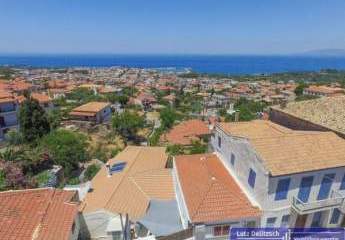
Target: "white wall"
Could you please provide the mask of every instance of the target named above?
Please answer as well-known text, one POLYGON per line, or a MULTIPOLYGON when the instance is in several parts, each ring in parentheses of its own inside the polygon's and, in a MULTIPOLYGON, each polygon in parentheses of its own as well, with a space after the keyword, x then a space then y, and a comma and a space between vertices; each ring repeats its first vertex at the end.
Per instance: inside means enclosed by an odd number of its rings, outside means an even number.
POLYGON ((237 180, 239 185, 246 194, 249 199, 252 203, 254 205, 262 207, 265 203, 267 198, 268 190, 268 172, 266 171, 261 163, 261 161, 251 147, 247 140, 244 139, 231 137, 229 136, 217 127, 216 126, 215 136, 211 139, 213 147, 217 152, 224 165, 229 171, 236 181, 237 180), (256 177, 254 189, 248 184, 248 178, 250 169, 253 169, 256 173, 256 177), (232 153, 235 157, 235 163, 233 167, 230 162, 232 153), (221 148, 218 147, 218 136, 221 137, 221 148))
MULTIPOLYGON (((317 171, 305 173, 293 174, 286 176, 274 177, 270 176, 268 172, 264 167, 262 161, 250 144, 246 139, 233 137, 228 135, 216 126, 214 135, 211 139, 211 143, 225 166, 229 171, 229 172, 238 182, 240 186, 254 205, 257 204, 264 212, 261 223, 265 227, 267 218, 272 217, 276 217, 276 227, 280 226, 283 215, 290 215, 292 199, 298 196, 299 188, 302 178, 308 176, 313 176, 314 178, 309 198, 309 202, 317 200, 321 182, 325 174, 336 173, 331 190, 339 190, 340 185, 345 172, 345 167, 317 171), (288 177, 290 178, 289 190, 287 195, 287 199, 275 201, 276 188, 279 180, 288 177), (248 181, 249 171, 251 167, 256 173, 256 178, 254 190, 249 186, 248 181), (231 153, 235 155, 235 162, 234 166, 231 165, 231 153), (221 137, 221 148, 218 147, 218 136, 221 137)), ((307 226, 311 221, 311 215, 307 220, 307 226)), ((345 191, 344 190, 340 192, 345 195, 345 191)))
POLYGON ((178 175, 178 173, 176 169, 175 160, 173 162, 173 169, 172 171, 173 181, 176 197, 177 202, 181 220, 183 228, 186 229, 188 228, 188 224, 190 221, 190 220, 187 207, 184 199, 183 194, 179 180, 178 175))

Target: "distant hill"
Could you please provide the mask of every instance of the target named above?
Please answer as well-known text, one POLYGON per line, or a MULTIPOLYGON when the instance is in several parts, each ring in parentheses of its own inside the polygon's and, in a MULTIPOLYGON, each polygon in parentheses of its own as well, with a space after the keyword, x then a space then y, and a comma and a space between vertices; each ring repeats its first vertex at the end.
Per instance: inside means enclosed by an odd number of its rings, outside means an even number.
POLYGON ((318 50, 313 50, 305 52, 298 55, 309 56, 318 56, 323 57, 321 56, 330 57, 345 57, 345 49, 320 49, 318 50))

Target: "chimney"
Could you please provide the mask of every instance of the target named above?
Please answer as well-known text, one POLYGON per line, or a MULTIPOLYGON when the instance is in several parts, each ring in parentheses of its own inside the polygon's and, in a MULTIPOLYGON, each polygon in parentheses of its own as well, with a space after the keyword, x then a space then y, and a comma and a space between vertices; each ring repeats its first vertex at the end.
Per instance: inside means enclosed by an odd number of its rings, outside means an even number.
POLYGON ((110 177, 112 176, 110 165, 111 164, 107 163, 106 166, 108 174, 107 176, 110 177))

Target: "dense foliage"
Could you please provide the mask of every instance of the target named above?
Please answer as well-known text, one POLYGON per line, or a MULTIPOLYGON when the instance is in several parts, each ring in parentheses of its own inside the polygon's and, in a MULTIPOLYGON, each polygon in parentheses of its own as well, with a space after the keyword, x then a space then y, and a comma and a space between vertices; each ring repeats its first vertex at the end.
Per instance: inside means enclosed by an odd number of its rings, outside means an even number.
POLYGON ((20 131, 23 137, 26 142, 31 142, 35 141, 40 138, 46 134, 50 132, 50 125, 46 113, 42 107, 40 106, 38 101, 32 98, 28 95, 26 95, 26 99, 23 103, 21 107, 20 106, 19 117, 20 131))
POLYGON ((46 150, 49 156, 54 163, 62 166, 67 174, 74 169, 78 168, 78 164, 84 162, 88 160, 87 145, 86 137, 82 134, 66 130, 56 130, 47 135, 42 139, 41 143, 42 147, 46 150))
POLYGON ((127 110, 122 113, 116 113, 113 118, 112 121, 112 125, 114 130, 124 138, 128 140, 130 139, 134 139, 136 136, 139 129, 144 127, 145 123, 145 121, 143 117, 138 115, 138 113, 129 111, 130 110, 127 110))

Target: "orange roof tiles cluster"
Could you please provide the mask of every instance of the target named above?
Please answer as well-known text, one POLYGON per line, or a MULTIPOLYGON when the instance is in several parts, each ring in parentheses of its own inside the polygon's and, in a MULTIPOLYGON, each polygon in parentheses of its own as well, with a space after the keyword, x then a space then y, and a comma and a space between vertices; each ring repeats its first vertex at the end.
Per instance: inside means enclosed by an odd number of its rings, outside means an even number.
POLYGON ((0 89, 0 103, 6 103, 17 102, 16 98, 14 96, 11 92, 5 91, 1 91, 0 89))
POLYGON ((188 145, 192 144, 192 141, 197 140, 203 135, 207 135, 211 133, 209 128, 208 127, 207 123, 200 120, 194 119, 190 120, 184 121, 179 124, 175 126, 167 133, 162 135, 161 140, 162 141, 166 141, 172 144, 188 145))
POLYGON ((99 112, 110 105, 110 103, 106 102, 91 102, 87 103, 78 107, 74 108, 70 114, 70 115, 81 116, 94 116, 99 112))
POLYGON ((216 125, 231 136, 247 138, 250 143, 261 158, 265 167, 274 176, 298 173, 345 166, 345 140, 341 138, 332 132, 302 131, 298 131, 289 129, 269 121, 263 120, 257 120, 249 122, 223 123, 216 125))
POLYGON ((22 240, 43 240, 47 239, 54 240, 65 240, 70 239, 73 224, 78 214, 78 203, 74 201, 75 191, 67 191, 61 190, 44 188, 46 189, 37 189, 0 192, 0 239, 13 240, 21 239, 22 240))
POLYGON ((165 168, 167 157, 164 147, 151 147, 129 146, 114 158, 108 161, 111 167, 114 163, 127 162, 125 167, 121 172, 113 173, 109 178, 107 168, 104 166, 92 180, 92 191, 88 193, 82 205, 83 212, 93 212, 102 209, 115 213, 128 213, 131 219, 137 219, 145 215, 150 199, 154 199, 169 200, 174 198, 174 193, 171 173, 170 170, 165 168))
POLYGON ((306 92, 318 93, 325 94, 331 94, 344 93, 345 91, 345 89, 335 87, 321 86, 312 85, 305 89, 306 92))
POLYGON ((206 222, 213 222, 239 219, 249 217, 259 217, 261 213, 260 209, 253 206, 232 177, 225 168, 216 155, 212 154, 198 154, 194 155, 183 155, 175 157, 175 164, 179 180, 187 207, 190 219, 193 223, 206 222))

